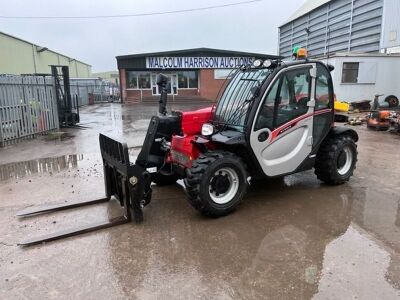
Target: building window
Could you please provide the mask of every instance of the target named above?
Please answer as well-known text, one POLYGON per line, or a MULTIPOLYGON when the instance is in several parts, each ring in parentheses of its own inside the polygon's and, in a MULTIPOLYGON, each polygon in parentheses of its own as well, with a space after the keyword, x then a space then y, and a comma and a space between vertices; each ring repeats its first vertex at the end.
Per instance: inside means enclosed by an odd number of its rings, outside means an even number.
POLYGON ((178 72, 178 88, 188 88, 188 77, 187 79, 186 73, 189 73, 187 72, 178 72))
POLYGON ((198 72, 194 71, 185 71, 181 72, 178 72, 178 88, 198 88, 198 72))
POLYGON ((214 79, 220 79, 222 80, 231 79, 235 73, 235 69, 215 69, 214 72, 214 79))
POLYGON ((349 63, 345 62, 343 63, 342 78, 342 83, 372 84, 376 84, 377 68, 377 62, 353 62, 349 63))
POLYGON ((138 74, 138 78, 139 88, 142 89, 150 89, 150 73, 140 73, 138 74))
POLYGON ((150 73, 146 72, 141 72, 127 71, 126 74, 127 83, 127 88, 134 89, 150 89, 151 85, 150 78, 150 73))
POLYGON ((342 83, 358 83, 359 63, 350 62, 352 63, 343 62, 342 79, 342 83))
POLYGON ((136 89, 138 88, 137 77, 137 76, 136 72, 127 71, 126 74, 126 84, 127 88, 136 89))

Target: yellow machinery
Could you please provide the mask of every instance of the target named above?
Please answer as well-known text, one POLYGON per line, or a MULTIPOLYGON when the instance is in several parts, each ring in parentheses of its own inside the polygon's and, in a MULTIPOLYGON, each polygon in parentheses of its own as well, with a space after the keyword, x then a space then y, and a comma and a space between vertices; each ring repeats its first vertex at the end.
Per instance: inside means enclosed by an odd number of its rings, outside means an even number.
POLYGON ((350 104, 346 102, 342 102, 337 100, 336 98, 334 102, 334 107, 335 111, 346 112, 348 112, 350 107, 350 104))

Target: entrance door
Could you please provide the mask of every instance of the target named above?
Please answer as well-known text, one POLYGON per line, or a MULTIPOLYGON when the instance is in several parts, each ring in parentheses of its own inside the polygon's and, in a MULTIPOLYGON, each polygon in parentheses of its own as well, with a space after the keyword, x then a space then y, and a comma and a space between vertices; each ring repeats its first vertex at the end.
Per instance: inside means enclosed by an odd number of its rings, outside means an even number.
MULTIPOLYGON (((177 91, 178 86, 177 75, 175 74, 165 74, 168 78, 168 94, 171 95, 177 95, 177 91)), ((151 77, 151 81, 152 95, 160 95, 160 91, 159 88, 157 84, 157 75, 159 74, 152 74, 151 77)))
POLYGON ((300 165, 311 153, 313 144, 313 117, 315 102, 315 81, 316 67, 315 63, 304 66, 294 66, 284 70, 276 76, 259 107, 250 138, 250 143, 254 153, 258 160, 260 165, 267 176, 276 176, 294 172, 300 165))

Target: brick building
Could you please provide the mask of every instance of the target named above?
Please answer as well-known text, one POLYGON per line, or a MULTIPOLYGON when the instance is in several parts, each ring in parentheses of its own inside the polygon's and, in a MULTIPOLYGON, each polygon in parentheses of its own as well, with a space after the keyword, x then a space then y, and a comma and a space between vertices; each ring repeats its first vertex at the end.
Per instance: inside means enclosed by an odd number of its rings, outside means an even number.
POLYGON ((220 89, 232 70, 244 64, 250 63, 255 59, 273 59, 278 57, 276 56, 263 54, 242 52, 203 48, 185 50, 117 56, 117 61, 120 79, 122 102, 128 103, 147 102, 158 100, 160 92, 156 83, 156 78, 157 74, 162 73, 168 76, 170 81, 169 97, 181 101, 189 101, 194 99, 215 100, 220 89))

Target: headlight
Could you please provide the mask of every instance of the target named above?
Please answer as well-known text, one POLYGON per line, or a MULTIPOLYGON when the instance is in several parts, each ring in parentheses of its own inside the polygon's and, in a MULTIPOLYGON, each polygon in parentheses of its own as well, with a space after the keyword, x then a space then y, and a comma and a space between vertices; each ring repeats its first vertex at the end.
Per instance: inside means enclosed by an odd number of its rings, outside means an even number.
POLYGON ((266 60, 263 62, 263 66, 266 68, 268 68, 272 65, 272 61, 270 60, 266 60))
POLYGON ((253 67, 256 67, 257 68, 261 66, 263 62, 262 60, 258 59, 254 61, 253 62, 253 67))
POLYGON ((208 136, 213 134, 214 130, 214 128, 212 124, 211 124, 206 123, 202 125, 201 134, 204 136, 208 136))

